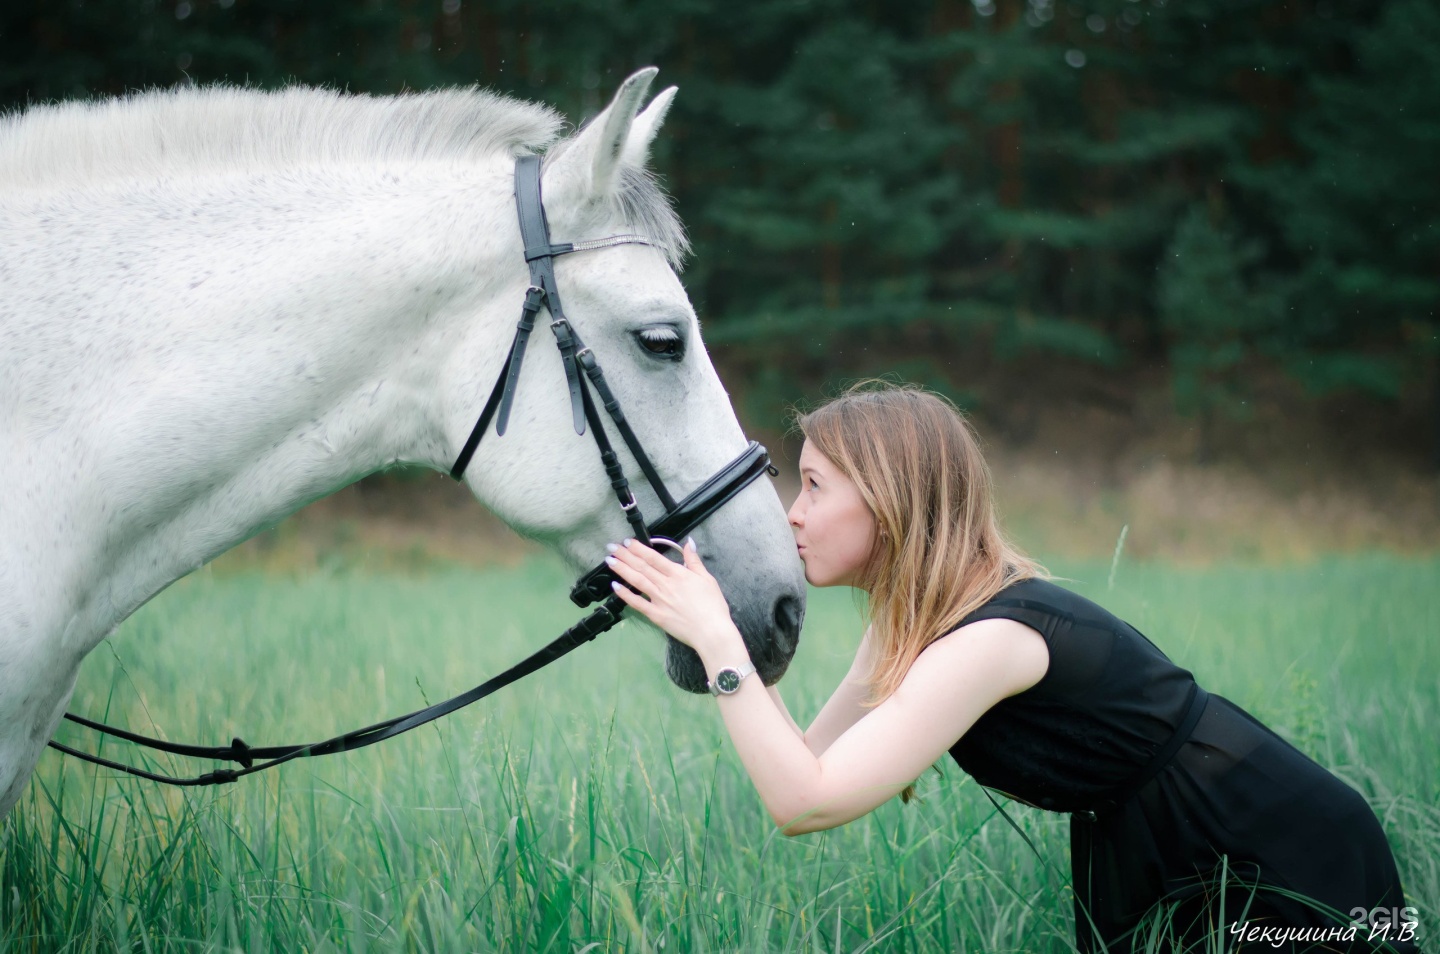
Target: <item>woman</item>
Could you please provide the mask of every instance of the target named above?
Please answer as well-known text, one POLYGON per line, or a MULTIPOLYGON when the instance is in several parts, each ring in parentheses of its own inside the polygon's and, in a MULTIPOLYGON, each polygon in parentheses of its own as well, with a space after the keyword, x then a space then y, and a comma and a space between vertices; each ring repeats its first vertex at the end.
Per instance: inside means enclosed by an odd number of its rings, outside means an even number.
MULTIPOLYGON (((1157 901, 1173 903, 1172 930, 1190 942, 1216 930, 1242 940, 1217 920, 1217 873, 1224 872, 1227 922, 1248 900, 1248 940, 1274 943, 1276 929, 1334 928, 1329 950, 1368 949, 1369 927, 1346 932, 1353 908, 1404 909, 1398 875, 1383 831, 1363 798, 1226 699, 1206 693, 1141 634, 1103 609, 1047 581, 1043 570, 1005 541, 995 516, 989 475, 972 430, 953 404, 928 391, 873 382, 852 389, 802 418, 801 491, 789 514, 807 579, 814 586, 853 586, 868 591, 870 621, 848 675, 806 731, 793 722, 777 690, 759 683, 718 586, 688 541, 682 566, 633 540, 611 549, 616 591, 627 604, 700 654, 735 748, 773 819, 788 835, 826 829, 854 820, 902 791, 947 751, 978 782, 1045 809, 1069 813, 1079 949, 1127 950, 1144 945, 1138 926, 1157 901), (1312 898, 1340 914, 1331 920, 1293 895, 1312 898)), ((1389 939, 1397 950, 1415 950, 1394 928, 1389 939)))

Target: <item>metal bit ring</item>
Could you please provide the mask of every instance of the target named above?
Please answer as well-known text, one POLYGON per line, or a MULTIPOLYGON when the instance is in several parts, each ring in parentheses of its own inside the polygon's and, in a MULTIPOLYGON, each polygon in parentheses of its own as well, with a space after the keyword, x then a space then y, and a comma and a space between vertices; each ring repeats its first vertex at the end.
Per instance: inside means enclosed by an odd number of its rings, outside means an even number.
POLYGON ((652 536, 650 539, 650 546, 657 550, 664 546, 673 549, 679 557, 682 564, 684 560, 684 550, 682 546, 675 541, 669 538, 660 536, 652 536))

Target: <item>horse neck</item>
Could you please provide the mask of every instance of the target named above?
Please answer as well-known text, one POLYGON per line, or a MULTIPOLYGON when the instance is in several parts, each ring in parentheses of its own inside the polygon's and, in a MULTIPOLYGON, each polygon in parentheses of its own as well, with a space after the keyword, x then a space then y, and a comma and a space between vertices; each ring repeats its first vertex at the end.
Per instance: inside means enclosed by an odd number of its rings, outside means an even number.
MULTIPOLYGON (((65 588, 85 622, 73 628, 81 652, 141 604, 176 579, 308 502, 399 459, 440 466, 448 449, 438 416, 432 374, 465 331, 471 340, 487 321, 497 338, 475 370, 493 374, 501 360, 502 312, 489 301, 513 278, 501 263, 501 207, 509 189, 497 169, 457 185, 453 171, 351 169, 232 185, 211 183, 110 197, 101 207, 66 213, 53 204, 7 254, 18 280, 0 331, 23 346, 0 360, 1 399, 20 409, 13 422, 0 421, 22 449, 5 485, 22 487, 34 506, 2 512, 9 540, 49 540, 47 558, 27 565, 30 586, 65 588), (65 295, 53 294, 57 281, 83 285, 65 295), (84 261, 80 274, 62 275, 64 262, 84 261)), ((0 561, 0 585, 22 574, 0 561)))

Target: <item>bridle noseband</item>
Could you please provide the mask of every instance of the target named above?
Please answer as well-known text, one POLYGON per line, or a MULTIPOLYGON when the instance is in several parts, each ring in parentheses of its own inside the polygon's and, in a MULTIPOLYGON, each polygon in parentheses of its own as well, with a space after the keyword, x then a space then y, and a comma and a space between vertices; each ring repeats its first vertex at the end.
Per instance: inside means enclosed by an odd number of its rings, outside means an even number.
MULTIPOLYGON (((530 282, 509 353, 476 424, 451 469, 450 477, 460 480, 493 419, 498 437, 506 431, 527 343, 541 307, 547 308, 565 371, 576 435, 583 435, 588 424, 608 479, 636 539, 673 545, 764 473, 777 474, 764 447, 752 440, 743 452, 677 504, 629 425, 594 356, 564 316, 554 274, 554 259, 560 255, 627 244, 653 244, 641 235, 621 235, 575 243, 551 244, 541 196, 541 157, 527 156, 516 159, 515 194, 530 282), (590 394, 592 388, 666 511, 654 524, 646 523, 590 394)), ((569 596, 581 608, 603 600, 598 608, 542 649, 488 681, 444 702, 316 743, 253 748, 237 737, 227 746, 211 747, 181 744, 146 737, 67 713, 65 719, 117 738, 176 755, 236 762, 241 769, 220 769, 195 777, 177 779, 85 753, 53 741, 48 745, 83 760, 154 781, 181 786, 224 784, 295 759, 355 750, 394 737, 464 707, 545 666, 617 624, 626 606, 609 586, 617 578, 603 562, 576 581, 569 596)))

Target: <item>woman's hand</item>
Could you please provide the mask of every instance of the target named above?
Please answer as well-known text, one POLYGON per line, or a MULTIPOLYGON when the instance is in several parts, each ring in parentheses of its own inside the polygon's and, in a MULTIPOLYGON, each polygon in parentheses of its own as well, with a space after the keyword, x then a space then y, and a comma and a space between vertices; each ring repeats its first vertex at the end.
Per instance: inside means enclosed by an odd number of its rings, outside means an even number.
POLYGON ((667 633, 696 650, 707 664, 722 653, 727 657, 724 665, 733 665, 737 647, 744 652, 743 641, 730 616, 728 605, 717 582, 704 566, 691 539, 683 548, 684 565, 678 564, 637 540, 628 540, 606 557, 606 562, 623 583, 612 584, 617 596, 667 633))

